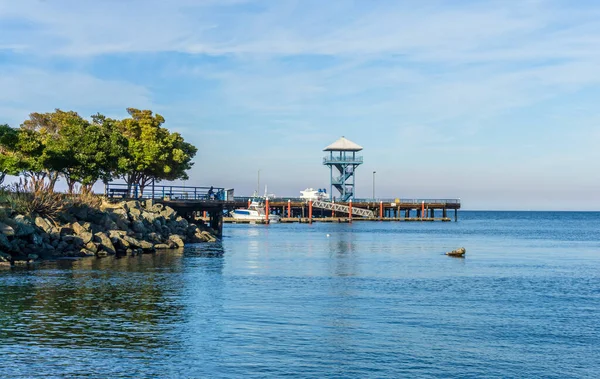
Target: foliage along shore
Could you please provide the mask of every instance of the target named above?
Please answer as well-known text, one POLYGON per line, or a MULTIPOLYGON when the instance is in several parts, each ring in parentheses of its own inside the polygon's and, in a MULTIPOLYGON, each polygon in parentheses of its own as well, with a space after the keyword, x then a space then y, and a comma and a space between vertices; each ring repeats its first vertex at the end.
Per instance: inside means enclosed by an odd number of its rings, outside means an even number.
POLYGON ((35 215, 28 216, 15 211, 9 207, 0 208, 0 267, 9 267, 15 265, 26 265, 42 259, 57 259, 67 257, 105 257, 111 255, 135 255, 165 249, 183 248, 186 243, 209 242, 216 242, 215 232, 202 223, 196 225, 177 215, 172 208, 147 200, 142 202, 134 200, 117 203, 104 202, 98 207, 91 207, 81 204, 73 206, 60 213, 56 219, 35 215))

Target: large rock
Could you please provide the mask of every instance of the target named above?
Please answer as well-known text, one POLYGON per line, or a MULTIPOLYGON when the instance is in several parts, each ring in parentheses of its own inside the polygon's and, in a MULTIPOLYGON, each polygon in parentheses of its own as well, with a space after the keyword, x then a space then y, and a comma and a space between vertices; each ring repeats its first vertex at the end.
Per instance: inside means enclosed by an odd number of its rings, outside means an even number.
POLYGON ((92 251, 85 248, 81 248, 80 251, 81 256, 86 257, 92 257, 96 255, 96 253, 92 251))
POLYGON ((90 232, 82 232, 79 236, 82 240, 83 244, 86 244, 92 241, 93 237, 93 234, 90 232))
POLYGON ((139 247, 145 251, 153 251, 154 249, 154 244, 150 242, 142 240, 140 240, 139 243, 139 247))
POLYGON ((168 206, 166 206, 160 213, 161 216, 166 217, 164 218, 168 220, 172 220, 176 217, 176 213, 175 210, 168 206))
POLYGON ((34 233, 36 229, 32 225, 31 221, 23 215, 19 215, 10 221, 7 221, 13 228, 15 232, 14 236, 19 237, 28 236, 34 233))
POLYGON ((148 232, 143 222, 139 220, 136 220, 132 222, 132 226, 131 227, 134 232, 144 234, 148 232))
POLYGON ((8 239, 6 235, 2 234, 0 234, 0 248, 7 250, 9 250, 9 251, 13 249, 13 247, 11 243, 8 239))
POLYGON ((6 236, 14 236, 15 234, 14 228, 11 226, 0 222, 0 233, 1 233, 6 236))
POLYGON ((158 214, 162 212, 164 208, 164 205, 159 203, 157 204, 155 204, 150 208, 148 210, 154 213, 156 213, 158 214))
POLYGON ((446 255, 456 257, 464 257, 466 250, 464 247, 448 252, 446 252, 446 255))
POLYGON ((0 251, 0 262, 10 262, 12 260, 12 256, 11 254, 5 253, 0 251))
POLYGON ((141 214, 141 218, 148 221, 148 222, 152 223, 157 219, 158 215, 150 212, 144 211, 141 214))
POLYGON ((134 221, 138 220, 140 219, 142 215, 142 211, 140 209, 134 208, 132 209, 130 209, 129 214, 131 220, 134 221))
POLYGON ((173 242, 177 247, 184 247, 185 245, 184 241, 182 237, 183 236, 177 235, 176 234, 174 235, 169 236, 169 241, 173 242))
POLYGON ((140 202, 136 200, 132 200, 125 203, 125 204, 127 208, 130 212, 134 209, 138 209, 138 211, 141 207, 140 202))
POLYGON ((44 242, 43 237, 39 234, 35 233, 31 235, 32 241, 32 242, 35 246, 39 246, 43 244, 44 242))
POLYGON ((111 240, 106 234, 102 232, 99 232, 95 234, 95 241, 99 243, 104 251, 105 251, 109 254, 113 255, 116 254, 116 251, 113 244, 111 240))
POLYGON ((35 225, 39 227, 41 229, 46 233, 50 234, 53 228, 53 227, 52 223, 48 220, 39 216, 35 218, 35 225))
POLYGON ((147 209, 151 209, 154 205, 154 201, 153 199, 149 199, 144 202, 144 208, 147 209))

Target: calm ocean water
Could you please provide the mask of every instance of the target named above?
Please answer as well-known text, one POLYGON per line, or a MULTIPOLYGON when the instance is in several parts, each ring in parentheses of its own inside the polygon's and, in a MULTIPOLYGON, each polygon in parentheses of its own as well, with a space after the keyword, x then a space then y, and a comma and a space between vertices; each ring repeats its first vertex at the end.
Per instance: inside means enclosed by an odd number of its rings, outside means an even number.
POLYGON ((458 223, 375 223, 291 225, 226 225, 223 243, 197 245, 180 252, 133 257, 46 262, 33 269, 0 270, 0 377, 197 378, 262 378, 266 377, 359 378, 414 377, 437 378, 524 377, 567 378, 600 378, 600 213, 553 212, 460 212, 458 223), (468 251, 465 259, 446 257, 443 252, 464 246, 468 251))

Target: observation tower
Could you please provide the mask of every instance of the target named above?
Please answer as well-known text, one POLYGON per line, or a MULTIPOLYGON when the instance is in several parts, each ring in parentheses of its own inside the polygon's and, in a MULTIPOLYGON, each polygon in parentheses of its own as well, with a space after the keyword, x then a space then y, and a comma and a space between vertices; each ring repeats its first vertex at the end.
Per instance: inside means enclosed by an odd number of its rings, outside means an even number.
POLYGON ((334 186, 340 192, 339 201, 346 202, 350 199, 354 200, 355 194, 355 172, 357 167, 363 163, 363 157, 355 154, 364 148, 349 140, 343 136, 330 145, 326 147, 323 151, 329 152, 329 156, 323 157, 323 164, 330 167, 330 193, 333 197, 333 190, 334 186))

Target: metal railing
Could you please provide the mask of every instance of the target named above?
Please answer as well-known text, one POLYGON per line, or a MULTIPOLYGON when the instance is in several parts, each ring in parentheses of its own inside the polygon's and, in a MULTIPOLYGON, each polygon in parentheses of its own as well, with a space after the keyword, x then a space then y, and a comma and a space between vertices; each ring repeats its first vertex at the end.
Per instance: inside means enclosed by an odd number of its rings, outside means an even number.
POLYGON ((330 202, 318 201, 313 201, 313 207, 342 212, 350 214, 350 212, 355 215, 366 217, 374 217, 373 211, 367 209, 352 207, 351 212, 349 206, 334 203, 330 202))
POLYGON ((234 200, 233 189, 227 189, 220 187, 196 187, 172 185, 150 185, 145 187, 142 192, 141 188, 137 185, 128 186, 127 184, 119 183, 109 183, 105 185, 105 196, 112 198, 156 199, 181 200, 234 200))
POLYGON ((363 163, 363 157, 361 156, 351 157, 345 156, 347 157, 337 157, 333 156, 335 157, 324 157, 323 160, 323 164, 332 163, 363 163))
MULTIPOLYGON (((358 198, 352 201, 355 203, 374 203, 378 204, 381 202, 391 204, 391 203, 404 204, 413 204, 418 205, 423 203, 428 204, 441 204, 460 205, 460 199, 413 199, 391 198, 379 198, 375 199, 371 198, 358 198), (399 199, 399 203, 395 202, 399 199)), ((306 202, 309 200, 299 197, 274 197, 269 199, 270 202, 286 202, 289 200, 292 202, 306 202)), ((253 199, 253 197, 240 197, 236 196, 234 201, 242 201, 246 202, 253 199)), ((331 200, 322 200, 325 202, 331 202, 331 200)), ((334 202, 338 203, 342 201, 337 200, 334 202)))

